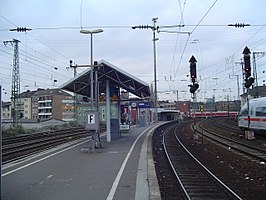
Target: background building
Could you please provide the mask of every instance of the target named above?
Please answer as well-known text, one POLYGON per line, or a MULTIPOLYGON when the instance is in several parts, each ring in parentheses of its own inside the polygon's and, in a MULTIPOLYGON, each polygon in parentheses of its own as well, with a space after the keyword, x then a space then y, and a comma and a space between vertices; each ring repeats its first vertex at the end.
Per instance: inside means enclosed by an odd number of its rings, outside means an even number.
MULTIPOLYGON (((20 94, 21 102, 22 106, 21 104, 21 108, 22 118, 25 119, 30 119, 34 118, 32 116, 32 96, 38 91, 33 91, 27 90, 27 91, 20 94)), ((40 90, 45 90, 43 89, 37 89, 40 90)))
POLYGON ((7 119, 11 119, 11 102, 2 102, 2 116, 1 116, 3 120, 7 119))
POLYGON ((45 119, 49 118, 58 119, 66 121, 73 121, 75 116, 74 105, 74 97, 61 89, 48 89, 44 90, 40 90, 35 93, 32 97, 32 118, 45 119))

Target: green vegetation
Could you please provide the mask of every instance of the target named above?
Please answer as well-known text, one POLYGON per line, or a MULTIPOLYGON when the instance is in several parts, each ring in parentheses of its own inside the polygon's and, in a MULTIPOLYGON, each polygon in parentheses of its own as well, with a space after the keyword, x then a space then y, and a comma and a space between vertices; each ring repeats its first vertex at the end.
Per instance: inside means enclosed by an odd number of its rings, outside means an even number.
POLYGON ((2 137, 5 138, 18 136, 26 134, 31 134, 41 132, 60 130, 72 128, 80 127, 82 126, 78 126, 76 122, 69 122, 71 123, 66 123, 62 125, 52 126, 50 126, 42 128, 36 128, 26 129, 21 126, 12 127, 5 130, 2 130, 2 137))
POLYGON ((25 134, 25 131, 23 127, 21 126, 15 126, 17 127, 13 127, 6 130, 2 130, 2 132, 3 138, 10 137, 14 137, 20 135, 25 134))

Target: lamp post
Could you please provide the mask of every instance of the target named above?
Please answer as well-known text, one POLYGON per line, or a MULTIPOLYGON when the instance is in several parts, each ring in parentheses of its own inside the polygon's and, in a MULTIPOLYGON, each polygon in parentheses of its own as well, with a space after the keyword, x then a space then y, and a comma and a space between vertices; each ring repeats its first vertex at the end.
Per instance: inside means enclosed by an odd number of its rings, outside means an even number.
MULTIPOLYGON (((91 63, 90 80, 90 85, 91 83, 90 92, 91 102, 92 110, 96 110, 97 112, 98 113, 99 109, 98 108, 98 80, 97 75, 96 73, 95 80, 95 97, 96 103, 95 107, 93 101, 94 100, 93 93, 93 75, 94 71, 93 54, 93 34, 95 34, 103 32, 103 30, 101 29, 96 29, 91 31, 87 30, 80 30, 80 33, 85 34, 90 34, 91 36, 91 63)), ((95 152, 95 147, 101 147, 101 144, 99 134, 99 126, 94 132, 93 130, 92 141, 92 152, 95 152)), ((97 117, 99 122, 99 114, 96 115, 98 115, 97 117)))
POLYGON ((90 90, 91 103, 92 109, 95 109, 93 101, 94 100, 93 93, 93 73, 94 69, 93 64, 93 34, 95 34, 103 32, 103 30, 101 29, 96 29, 91 31, 87 30, 80 30, 80 33, 85 34, 90 34, 91 36, 91 66, 90 77, 90 81, 91 85, 90 90))

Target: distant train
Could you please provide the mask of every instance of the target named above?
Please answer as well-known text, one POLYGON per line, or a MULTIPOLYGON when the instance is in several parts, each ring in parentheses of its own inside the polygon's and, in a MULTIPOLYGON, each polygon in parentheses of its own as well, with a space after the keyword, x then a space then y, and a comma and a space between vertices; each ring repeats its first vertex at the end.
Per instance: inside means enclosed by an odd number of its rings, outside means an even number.
POLYGON ((227 117, 229 115, 231 117, 236 117, 238 114, 238 112, 234 111, 217 111, 215 112, 199 112, 191 113, 191 116, 189 117, 206 117, 204 118, 209 117, 227 117))
POLYGON ((242 130, 246 130, 248 127, 248 121, 250 122, 249 127, 251 130, 258 131, 266 131, 266 97, 263 97, 259 98, 251 99, 249 102, 249 110, 248 112, 247 103, 243 106, 239 113, 238 120, 238 125, 242 130))

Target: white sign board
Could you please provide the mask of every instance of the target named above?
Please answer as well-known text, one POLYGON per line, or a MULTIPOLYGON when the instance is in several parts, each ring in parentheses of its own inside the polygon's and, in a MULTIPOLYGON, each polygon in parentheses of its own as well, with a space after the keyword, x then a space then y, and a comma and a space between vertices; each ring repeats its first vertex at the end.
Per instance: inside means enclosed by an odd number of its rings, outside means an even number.
POLYGON ((86 128, 88 130, 99 130, 99 112, 95 111, 88 111, 87 113, 86 128))
POLYGON ((95 114, 88 114, 88 124, 93 125, 91 124, 95 124, 95 114))

